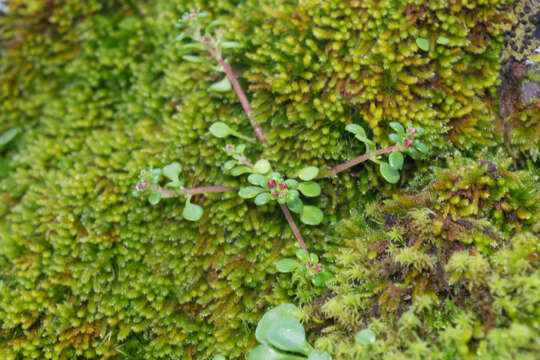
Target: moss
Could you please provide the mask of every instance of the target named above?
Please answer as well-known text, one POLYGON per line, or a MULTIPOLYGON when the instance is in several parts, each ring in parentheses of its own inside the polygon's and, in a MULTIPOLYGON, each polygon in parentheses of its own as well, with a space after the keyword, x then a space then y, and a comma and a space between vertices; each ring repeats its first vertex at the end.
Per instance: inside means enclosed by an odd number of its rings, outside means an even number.
MULTIPOLYGON (((10 0, 10 13, 0 18, 2 42, 9 45, 0 53, 0 131, 17 125, 22 133, 6 152, 0 186, 0 357, 7 359, 31 358, 46 359, 103 358, 178 359, 208 358, 217 350, 235 359, 256 343, 250 335, 267 304, 290 300, 295 286, 285 278, 276 279, 274 265, 277 259, 294 253, 294 238, 278 210, 263 212, 230 194, 199 196, 192 200, 205 207, 205 216, 197 225, 182 221, 182 204, 171 201, 153 207, 130 196, 140 169, 180 160, 191 182, 185 186, 225 184, 237 187, 238 181, 223 174, 217 164, 225 163, 224 143, 208 135, 209 125, 218 119, 247 134, 251 130, 234 94, 210 95, 206 88, 220 76, 182 60, 174 24, 186 9, 199 7, 226 21, 229 39, 235 38, 246 46, 228 59, 243 77, 269 141, 265 149, 251 148, 248 153, 270 158, 284 175, 297 171, 300 165, 330 165, 364 151, 343 128, 349 122, 366 124, 380 145, 386 144, 386 123, 391 120, 425 126, 434 149, 461 147, 469 149, 491 142, 492 102, 499 64, 497 57, 502 42, 496 25, 504 20, 506 1, 468 1, 467 6, 435 0, 428 7, 417 1, 245 1, 134 1, 10 0), (429 38, 434 49, 422 54, 414 43, 418 36, 429 38), (434 46, 440 34, 452 39, 449 47, 434 46)), ((318 228, 301 227, 312 252, 336 247, 323 237, 345 213, 392 187, 382 182, 372 167, 363 166, 324 183, 320 206, 325 208, 326 223, 318 228)), ((528 206, 509 203, 507 231, 534 225, 519 218, 519 210, 528 206)), ((412 170, 426 164, 407 162, 407 181, 412 170)), ((449 214, 470 211, 451 203, 449 214)), ((424 259, 422 269, 432 268, 432 256, 424 259)), ((306 288, 305 299, 319 295, 306 288)), ((407 265, 408 254, 402 252, 402 263, 407 265)), ((353 305, 362 297, 354 295, 350 300, 353 305)))
POLYGON ((509 171, 503 163, 459 160, 446 169, 439 170, 429 185, 402 193, 368 208, 365 214, 344 220, 332 240, 344 245, 335 254, 335 278, 330 283, 330 296, 318 303, 306 305, 303 310, 318 321, 312 324, 312 336, 317 339, 316 346, 329 351, 335 359, 403 359, 534 358, 539 346, 538 342, 540 315, 538 311, 539 272, 538 255, 540 249, 538 179, 531 173, 509 171), (353 334, 367 327, 377 332, 377 342, 370 347, 354 343, 353 334))

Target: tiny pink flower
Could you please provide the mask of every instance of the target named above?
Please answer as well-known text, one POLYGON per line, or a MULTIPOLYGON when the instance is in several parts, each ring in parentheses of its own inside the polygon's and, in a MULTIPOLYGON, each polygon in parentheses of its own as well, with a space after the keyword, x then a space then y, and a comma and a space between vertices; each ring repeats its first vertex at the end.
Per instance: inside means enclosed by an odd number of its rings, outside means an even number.
POLYGON ((276 187, 276 181, 274 180, 269 180, 267 184, 269 189, 272 189, 276 187))
POLYGON ((204 39, 207 43, 208 42, 210 41, 210 37, 207 35, 205 35, 204 39))
POLYGON ((284 183, 280 183, 279 186, 281 190, 284 190, 288 188, 288 186, 284 183))
POLYGON ((226 149, 229 153, 230 152, 233 150, 233 146, 229 144, 227 146, 226 144, 226 149))
POLYGON ((278 198, 280 194, 278 191, 276 191, 273 193, 275 198, 278 198))
POLYGON ((307 264, 309 268, 310 266, 310 269, 313 265, 313 263, 312 262, 308 262, 307 264))
POLYGON ((137 184, 136 186, 136 190, 139 192, 142 191, 142 185, 141 184, 137 184))
POLYGON ((406 146, 409 147, 413 146, 413 140, 408 138, 407 137, 404 141, 406 146))
POLYGON ((320 272, 322 269, 320 265, 318 263, 315 267, 315 270, 318 272, 320 272))
POLYGON ((411 128, 408 130, 409 134, 410 134, 414 136, 417 132, 417 131, 415 128, 411 128))
POLYGON ((145 189, 149 186, 149 184, 146 180, 142 182, 142 188, 145 189))

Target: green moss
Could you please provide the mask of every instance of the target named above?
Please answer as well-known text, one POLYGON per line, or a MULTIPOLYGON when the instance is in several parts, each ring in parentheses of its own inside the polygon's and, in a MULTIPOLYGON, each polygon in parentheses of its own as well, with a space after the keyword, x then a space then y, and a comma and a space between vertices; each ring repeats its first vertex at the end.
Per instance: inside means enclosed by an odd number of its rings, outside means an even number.
POLYGON ((532 173, 507 171, 505 164, 484 163, 458 160, 448 169, 438 171, 434 180, 420 190, 395 195, 382 203, 369 206, 365 214, 344 220, 332 240, 344 245, 335 253, 335 279, 330 281, 330 295, 319 302, 305 306, 304 311, 314 319, 312 334, 318 347, 327 350, 337 359, 411 359, 534 358, 539 346, 539 286, 538 255, 540 250, 538 180, 532 173), (354 334, 365 327, 377 332, 377 342, 370 347, 354 343, 354 334), (473 210, 460 211, 473 204, 473 210))
MULTIPOLYGON (((452 148, 445 136, 446 132, 458 147, 473 148, 490 142, 491 110, 501 41, 495 25, 504 19, 504 1, 469 1, 466 7, 433 0, 428 8, 418 1, 227 1, 82 1, 10 0, 10 14, 0 17, 2 43, 8 44, 0 56, 0 132, 17 125, 22 133, 3 154, 0 188, 0 358, 49 359, 102 358, 176 359, 209 358, 216 350, 235 359, 255 344, 251 334, 266 305, 292 299, 295 285, 282 276, 276 280, 274 265, 277 259, 294 254, 294 238, 278 210, 264 212, 228 193, 194 197, 193 201, 205 207, 205 216, 197 225, 181 220, 183 204, 165 200, 154 208, 130 196, 141 169, 180 160, 192 185, 240 185, 215 165, 226 162, 222 141, 209 136, 208 127, 218 119, 249 135, 251 129, 234 94, 212 95, 206 89, 221 76, 181 60, 174 23, 186 9, 200 7, 227 21, 228 39, 236 38, 246 47, 230 57, 256 107, 257 116, 269 138, 265 149, 251 148, 249 154, 271 159, 280 172, 288 175, 307 165, 326 167, 365 151, 343 128, 351 122, 366 124, 380 145, 386 144, 387 121, 424 126, 434 149, 452 148), (434 42, 439 34, 451 38, 451 45, 424 54, 413 45, 418 35, 434 42)), ((319 228, 300 227, 313 252, 333 247, 323 236, 350 208, 359 208, 378 191, 392 190, 369 165, 325 182, 319 206, 325 208, 326 223, 319 228)), ((505 223, 509 230, 534 226, 518 220, 505 223)), ((404 183, 412 170, 426 164, 407 162, 404 183)), ((320 295, 306 288, 302 300, 320 295)))

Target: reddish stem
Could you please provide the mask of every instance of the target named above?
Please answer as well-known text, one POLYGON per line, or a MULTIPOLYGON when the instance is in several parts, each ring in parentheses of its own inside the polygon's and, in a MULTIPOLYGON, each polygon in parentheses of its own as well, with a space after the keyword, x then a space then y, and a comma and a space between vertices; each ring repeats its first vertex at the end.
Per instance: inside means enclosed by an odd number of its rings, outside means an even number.
POLYGON ((255 165, 252 163, 244 157, 239 157, 235 159, 237 160, 237 161, 251 168, 255 165))
POLYGON ((383 154, 391 152, 399 148, 399 144, 398 144, 384 148, 378 150, 373 153, 367 153, 358 157, 348 161, 326 171, 325 174, 327 176, 331 176, 348 169, 373 157, 383 154))
POLYGON ((285 204, 280 204, 281 209, 284 214, 293 233, 297 239, 301 247, 306 251, 308 251, 304 241, 300 232, 295 223, 289 210, 285 204))
POLYGON ((251 124, 258 139, 262 143, 266 142, 265 141, 262 129, 259 124, 255 123, 252 114, 252 109, 246 95, 243 90, 231 68, 228 63, 214 52, 210 52, 222 66, 230 80, 240 101, 243 108, 251 124))

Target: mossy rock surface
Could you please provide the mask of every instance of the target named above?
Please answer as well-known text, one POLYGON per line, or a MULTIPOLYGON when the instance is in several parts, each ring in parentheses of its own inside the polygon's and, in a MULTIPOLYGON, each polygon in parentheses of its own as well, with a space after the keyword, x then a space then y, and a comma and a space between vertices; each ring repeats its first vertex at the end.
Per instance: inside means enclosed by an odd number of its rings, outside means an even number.
MULTIPOLYGON (((265 147, 252 147, 247 155, 267 157, 284 174, 293 174, 305 165, 332 166, 365 151, 344 128, 347 123, 362 123, 381 147, 387 144, 388 121, 424 126, 433 153, 458 148, 471 151, 499 141, 492 133, 502 37, 498 26, 505 20, 507 1, 430 2, 408 1, 179 1, 11 0, 9 13, 0 17, 1 41, 6 44, 0 55, 0 132, 17 126, 21 132, 0 154, 0 357, 7 359, 81 359, 85 358, 182 359, 208 358, 217 351, 236 359, 256 344, 251 334, 266 306, 293 300, 296 286, 288 279, 275 276, 274 262, 295 252, 294 238, 278 209, 259 209, 230 193, 195 197, 193 201, 205 208, 205 215, 198 224, 182 220, 182 203, 167 200, 154 207, 131 196, 140 169, 180 161, 191 181, 186 186, 222 185, 239 186, 239 180, 225 175, 217 164, 225 163, 224 141, 209 136, 208 127, 218 119, 247 135, 252 131, 234 94, 210 95, 208 86, 223 76, 182 60, 174 24, 184 11, 197 7, 226 22, 227 38, 245 46, 227 58, 239 74, 269 141, 265 147), (418 37, 429 39, 432 49, 425 53, 415 45, 418 37), (440 35, 451 39, 448 46, 435 45, 440 35)), ((322 182, 323 196, 315 203, 325 209, 325 223, 318 227, 300 227, 313 252, 333 251, 335 244, 325 242, 325 235, 341 219, 393 187, 385 183, 369 164, 322 182)), ((410 179, 414 170, 426 173, 428 161, 407 161, 400 186, 410 179)), ((315 296, 308 287, 305 300, 315 296)))

